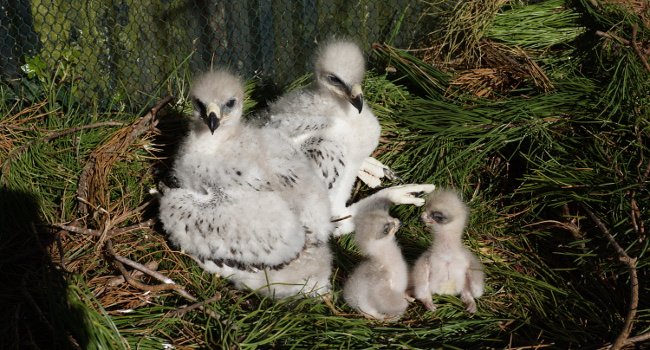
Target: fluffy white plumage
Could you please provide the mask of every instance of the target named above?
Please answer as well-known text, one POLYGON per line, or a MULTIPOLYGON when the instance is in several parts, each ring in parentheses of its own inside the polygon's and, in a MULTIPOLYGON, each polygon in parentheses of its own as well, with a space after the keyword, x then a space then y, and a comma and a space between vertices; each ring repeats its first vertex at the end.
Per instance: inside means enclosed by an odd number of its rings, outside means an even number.
POLYGON ((400 318, 408 306, 406 290, 408 286, 408 268, 397 243, 394 237, 400 226, 400 221, 390 216, 388 210, 391 203, 383 197, 367 204, 357 215, 354 220, 356 228, 355 239, 360 251, 368 258, 357 266, 344 285, 344 297, 347 303, 367 317, 385 321, 394 321, 400 318))
POLYGON ((433 244, 416 262, 411 272, 410 283, 415 298, 423 302, 427 309, 434 311, 436 307, 432 300, 432 294, 442 294, 459 295, 465 305, 468 312, 475 313, 477 309, 475 299, 483 295, 484 281, 484 274, 482 265, 475 255, 462 244, 462 236, 468 221, 469 211, 456 192, 449 190, 438 190, 433 192, 428 196, 425 210, 421 216, 422 221, 429 227, 433 235, 433 244))
MULTIPOLYGON (((348 41, 330 41, 319 50, 315 64, 315 84, 312 88, 294 91, 283 96, 270 106, 270 119, 267 126, 283 129, 299 144, 301 149, 313 162, 327 185, 334 218, 346 217, 349 213, 346 207, 357 176, 371 187, 379 186, 384 175, 390 173, 388 168, 370 156, 378 144, 381 128, 377 119, 363 99, 361 85, 365 72, 365 61, 362 51, 355 43, 348 41)), ((347 227, 337 229, 337 234, 350 233, 354 226, 348 223, 347 227)))
POLYGON ((329 278, 331 271, 331 255, 327 241, 332 229, 326 188, 309 161, 290 139, 277 130, 252 128, 241 123, 244 95, 241 80, 226 71, 222 70, 203 74, 195 81, 191 93, 195 110, 189 133, 181 145, 173 166, 173 171, 180 187, 166 190, 161 198, 159 217, 172 242, 198 261, 205 270, 230 278, 238 288, 249 288, 278 298, 300 293, 321 294, 329 291, 329 278))

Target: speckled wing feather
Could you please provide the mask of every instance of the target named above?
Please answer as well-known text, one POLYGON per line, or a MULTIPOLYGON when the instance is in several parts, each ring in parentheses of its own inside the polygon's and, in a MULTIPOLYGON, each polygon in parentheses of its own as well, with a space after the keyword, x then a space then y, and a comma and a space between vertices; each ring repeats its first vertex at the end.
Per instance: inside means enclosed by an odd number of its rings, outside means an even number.
POLYGON ((189 153, 180 158, 175 165, 180 188, 167 190, 162 199, 159 216, 167 231, 172 232, 170 238, 199 260, 208 260, 240 269, 263 268, 279 268, 297 258, 304 246, 308 235, 317 230, 311 212, 312 208, 307 208, 305 203, 313 203, 309 180, 319 183, 304 155, 288 142, 276 142, 271 150, 268 145, 278 136, 269 131, 246 130, 241 132, 241 140, 232 140, 228 148, 214 154, 189 153))
POLYGON ((263 218, 284 217, 291 208, 273 192, 259 192, 253 203, 253 198, 246 199, 246 193, 239 193, 232 191, 225 192, 208 190, 205 194, 182 188, 167 190, 161 201, 160 218, 168 231, 182 233, 170 236, 172 240, 184 247, 186 251, 200 260, 210 260, 218 264, 222 263, 231 267, 246 270, 253 268, 279 268, 298 257, 305 244, 305 234, 295 236, 295 232, 302 232, 306 230, 296 218, 292 216, 282 220, 273 220, 272 226, 263 218))
POLYGON ((301 115, 282 113, 269 115, 265 127, 282 130, 284 132, 290 137, 299 139, 308 136, 312 133, 329 128, 332 122, 331 118, 323 116, 307 114, 303 116, 301 115))
POLYGON ((339 144, 332 140, 319 137, 311 137, 304 142, 301 146, 303 153, 316 165, 318 174, 325 182, 328 189, 332 189, 343 173, 343 169, 346 165, 345 160, 345 149, 339 144))

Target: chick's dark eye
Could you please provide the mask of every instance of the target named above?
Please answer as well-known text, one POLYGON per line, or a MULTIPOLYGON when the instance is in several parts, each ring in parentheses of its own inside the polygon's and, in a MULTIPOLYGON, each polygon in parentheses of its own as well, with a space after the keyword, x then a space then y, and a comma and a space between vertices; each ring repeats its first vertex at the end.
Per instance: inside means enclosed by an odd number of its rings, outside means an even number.
POLYGON ((192 98, 192 101, 194 106, 196 110, 198 110, 201 115, 205 115, 207 113, 205 104, 204 104, 197 98, 192 98))
POLYGON ((328 75, 327 78, 330 83, 336 85, 344 85, 343 83, 337 76, 333 75, 328 75))
POLYGON ((226 104, 226 107, 230 108, 234 107, 235 103, 236 103, 236 99, 232 98, 233 99, 228 100, 226 104))
POLYGON ((438 211, 433 211, 435 212, 430 213, 430 217, 436 222, 439 223, 443 223, 447 221, 447 219, 443 213, 438 211))

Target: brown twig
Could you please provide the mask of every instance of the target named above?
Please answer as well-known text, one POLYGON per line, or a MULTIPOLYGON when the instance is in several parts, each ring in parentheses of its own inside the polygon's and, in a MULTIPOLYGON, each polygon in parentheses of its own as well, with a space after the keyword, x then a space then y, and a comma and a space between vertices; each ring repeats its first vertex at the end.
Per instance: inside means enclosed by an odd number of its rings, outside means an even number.
POLYGON ((631 210, 630 216, 631 216, 633 226, 635 230, 639 237, 639 240, 642 241, 645 239, 645 226, 642 220, 641 215, 641 211, 635 198, 634 197, 634 191, 632 194, 632 198, 630 202, 631 210))
MULTIPOLYGON (((106 236, 110 238, 120 234, 140 229, 144 229, 152 227, 156 221, 155 219, 149 219, 142 222, 127 226, 119 228, 113 228, 107 231, 106 236)), ((69 232, 92 236, 99 237, 102 235, 102 231, 98 230, 63 224, 59 223, 54 223, 47 226, 49 226, 61 229, 69 232)))
POLYGON ((650 332, 648 332, 629 338, 628 339, 628 344, 632 344, 639 343, 650 340, 650 332))
POLYGON ((639 45, 638 41, 637 43, 638 25, 633 23, 632 28, 632 34, 631 45, 648 73, 650 73, 650 65, 647 60, 639 45))
POLYGON ((177 315, 181 315, 193 309, 197 308, 202 310, 215 319, 220 319, 219 315, 210 310, 205 309, 203 306, 208 303, 216 301, 221 299, 221 295, 218 293, 213 297, 201 302, 197 302, 197 299, 188 292, 181 286, 177 284, 171 279, 158 272, 148 268, 143 265, 133 261, 116 253, 113 249, 111 240, 107 240, 106 245, 107 250, 110 256, 115 259, 114 263, 128 284, 136 288, 143 290, 156 292, 166 290, 173 290, 186 299, 196 303, 180 310, 176 310, 177 315), (143 283, 133 278, 132 274, 127 271, 123 264, 128 265, 150 276, 163 282, 163 284, 155 285, 151 285, 143 283))
POLYGON ((56 223, 52 223, 54 224, 49 224, 49 226, 61 229, 62 230, 74 233, 92 236, 97 236, 97 237, 101 235, 101 231, 92 229, 69 225, 56 223))
POLYGON ((615 40, 624 45, 630 45, 630 41, 628 41, 628 40, 615 35, 610 33, 597 30, 595 34, 599 36, 615 40))
POLYGON ((140 229, 145 229, 150 228, 156 223, 156 219, 149 219, 142 222, 120 228, 114 228, 109 231, 108 232, 108 237, 111 237, 116 236, 120 234, 140 229))
POLYGON ((596 31, 596 35, 618 41, 621 44, 632 47, 639 58, 642 64, 648 73, 650 73, 650 65, 637 40, 638 29, 638 25, 634 24, 632 27, 631 40, 628 40, 607 32, 599 31, 601 30, 596 31))
POLYGON ((630 336, 634 323, 634 319, 636 315, 639 299, 639 286, 636 266, 637 258, 631 258, 627 253, 617 242, 609 230, 603 223, 586 205, 582 205, 583 208, 592 221, 593 221, 612 246, 619 257, 619 260, 627 266, 629 271, 631 288, 630 303, 627 314, 625 318, 623 328, 610 348, 617 350, 630 343, 630 336))
MULTIPOLYGON (((218 291, 214 296, 210 298, 200 302, 198 302, 188 306, 183 306, 169 313, 173 316, 179 317, 192 310, 196 309, 200 309, 206 311, 208 311, 204 309, 204 305, 221 300, 222 296, 218 291)), ((212 312, 212 316, 218 319, 220 317, 212 312)))
POLYGON ((113 254, 113 258, 122 263, 129 266, 158 280, 166 284, 176 284, 173 280, 154 270, 147 267, 146 266, 131 260, 127 258, 117 254, 113 254))
POLYGON ((92 152, 78 179, 77 197, 85 199, 86 202, 80 201, 78 207, 79 212, 83 217, 89 213, 89 208, 102 206, 107 207, 106 198, 100 199, 99 197, 104 195, 105 185, 106 179, 113 164, 121 157, 125 150, 133 144, 138 137, 144 133, 153 129, 157 123, 156 117, 159 111, 173 100, 173 96, 167 96, 161 100, 146 114, 128 126, 119 130, 106 142, 92 152))
POLYGON ((138 264, 145 269, 143 270, 138 269, 149 276, 156 278, 161 275, 156 271, 154 275, 150 274, 151 270, 143 266, 117 254, 112 247, 112 243, 109 238, 106 242, 106 248, 109 256, 113 258, 116 266, 127 282, 132 286, 141 290, 157 292, 168 290, 173 290, 186 299, 192 302, 196 302, 198 300, 194 297, 181 286, 177 284, 172 280, 166 277, 162 277, 171 282, 155 285, 151 285, 143 283, 133 278, 129 271, 123 266, 123 261, 129 260, 131 266, 138 264))

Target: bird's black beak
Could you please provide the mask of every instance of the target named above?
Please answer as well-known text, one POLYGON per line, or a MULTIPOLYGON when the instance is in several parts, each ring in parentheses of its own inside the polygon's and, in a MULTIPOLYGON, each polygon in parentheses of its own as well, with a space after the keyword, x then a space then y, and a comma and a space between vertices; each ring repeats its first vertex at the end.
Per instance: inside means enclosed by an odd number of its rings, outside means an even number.
POLYGON ((210 112, 206 121, 209 128, 212 134, 214 134, 214 131, 218 128, 219 124, 219 119, 216 113, 214 112, 210 112))
POLYGON ((217 105, 213 103, 209 103, 206 107, 206 117, 205 121, 212 134, 214 134, 214 131, 218 128, 220 124, 220 120, 222 116, 222 112, 221 108, 217 105))
POLYGON ((349 100, 350 102, 358 111, 360 113, 362 112, 363 104, 363 94, 361 88, 361 86, 357 84, 358 85, 354 85, 350 91, 349 100))
POLYGON ((363 105, 363 96, 364 95, 360 94, 350 100, 350 103, 357 109, 359 113, 361 113, 363 105))

